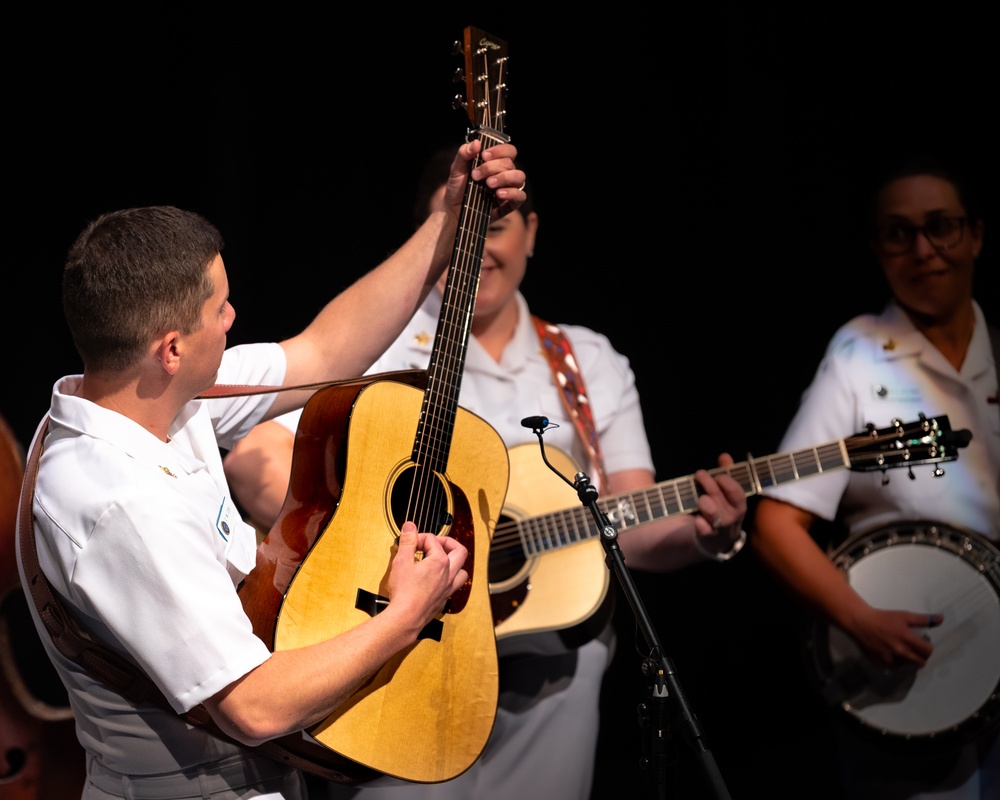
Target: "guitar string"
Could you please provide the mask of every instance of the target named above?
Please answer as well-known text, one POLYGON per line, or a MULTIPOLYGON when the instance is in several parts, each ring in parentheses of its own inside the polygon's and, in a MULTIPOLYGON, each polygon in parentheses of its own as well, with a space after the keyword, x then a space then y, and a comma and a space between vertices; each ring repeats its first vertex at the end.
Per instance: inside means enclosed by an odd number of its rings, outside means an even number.
MULTIPOLYGON (((937 583, 923 581, 921 586, 925 600, 908 602, 933 602, 935 607, 927 609, 927 613, 941 613, 945 619, 941 627, 931 631, 938 662, 952 662, 958 650, 968 648, 968 643, 992 634, 983 627, 988 622, 996 623, 1000 598, 1000 555, 991 547, 961 533, 951 534, 946 530, 933 530, 928 533, 909 533, 894 541, 885 540, 881 544, 876 536, 859 544, 865 554, 892 546, 899 548, 913 545, 936 548, 932 553, 949 555, 959 560, 969 570, 958 582, 945 573, 937 583), (945 591, 935 598, 929 590, 943 587, 945 591)), ((573 508, 526 520, 510 520, 498 525, 491 552, 521 545, 518 532, 523 526, 540 525, 544 529, 541 548, 532 555, 544 554, 544 542, 553 543, 549 531, 553 530, 553 523, 544 520, 573 517, 574 525, 587 524, 589 518, 581 508, 573 508)), ((966 674, 963 679, 977 685, 984 680, 988 681, 986 696, 990 697, 997 682, 997 673, 984 674, 980 668, 976 675, 966 674)), ((844 442, 846 450, 868 450, 871 445, 871 437, 860 436, 844 442)), ((715 470, 719 472, 738 471, 745 463, 715 470)), ((754 460, 757 464, 770 459, 808 452, 808 449, 797 453, 754 460)), ((589 541, 593 533, 582 536, 579 541, 589 541)), ((561 544, 574 543, 561 536, 561 544)), ((575 530, 592 530, 589 525, 575 530)), ((985 656, 979 659, 986 663, 985 656)))
POLYGON ((460 383, 461 354, 468 334, 462 322, 463 311, 469 304, 469 273, 467 261, 468 240, 479 189, 470 183, 457 237, 455 254, 447 282, 448 290, 442 317, 443 327, 439 341, 440 362, 429 387, 428 417, 424 427, 428 435, 428 449, 424 452, 429 461, 424 473, 428 486, 425 500, 437 499, 432 510, 437 514, 434 519, 427 518, 427 522, 436 528, 441 518, 442 508, 440 488, 437 484, 437 473, 443 472, 446 467, 457 387, 460 383))
MULTIPOLYGON (((407 509, 407 518, 415 520, 421 530, 437 530, 439 522, 445 522, 446 496, 438 476, 446 471, 461 384, 461 377, 479 280, 489 217, 493 207, 492 198, 482 187, 472 182, 470 175, 458 228, 450 273, 447 280, 435 346, 428 372, 428 383, 413 453, 414 477, 407 509)), ((503 115, 500 111, 504 88, 502 73, 505 58, 498 58, 495 63, 500 77, 492 82, 497 90, 496 104, 490 97, 490 79, 489 51, 482 47, 482 75, 486 81, 483 121, 491 123, 493 130, 502 131, 503 115)), ((481 125, 479 137, 488 147, 486 128, 481 125)), ((481 162, 478 155, 469 165, 470 173, 481 162)))
MULTIPOLYGON (((425 401, 425 411, 414 452, 416 472, 407 518, 421 520, 420 530, 436 530, 446 511, 446 497, 438 481, 438 474, 446 470, 461 383, 461 378, 481 268, 486 231, 493 203, 482 188, 470 181, 459 224, 451 269, 448 276, 436 344, 437 354, 432 358, 425 401)), ((470 171, 479 164, 478 156, 470 165, 470 171)))
POLYGON ((467 189, 448 278, 446 284, 441 313, 428 375, 428 383, 418 441, 414 454, 418 479, 414 485, 415 496, 411 504, 412 508, 421 508, 421 513, 411 513, 407 516, 416 520, 421 530, 431 530, 431 520, 424 515, 434 477, 433 472, 438 460, 433 448, 433 444, 441 434, 440 413, 433 413, 441 404, 440 392, 447 368, 447 362, 451 355, 448 350, 454 325, 452 318, 456 304, 457 286, 461 278, 460 260, 462 251, 460 244, 467 218, 472 188, 471 182, 467 189))
MULTIPOLYGON (((873 451, 873 441, 880 445, 887 439, 907 438, 925 430, 921 426, 878 431, 879 436, 860 435, 814 447, 760 458, 708 470, 711 475, 728 474, 742 484, 748 497, 758 493, 750 476, 752 463, 754 473, 768 476, 767 487, 820 475, 831 470, 830 457, 835 453, 837 461, 833 468, 848 466, 840 455, 840 446, 853 455, 849 461, 856 466, 877 466, 879 458, 886 459, 877 449, 873 451), (797 476, 788 466, 774 470, 775 463, 797 465, 796 472, 809 462, 819 471, 797 476)), ((523 519, 500 519, 495 528, 491 551, 502 556, 504 550, 520 549, 525 558, 565 546, 589 541, 597 535, 590 516, 583 508, 567 508, 523 519)), ((673 515, 695 512, 699 488, 693 474, 636 491, 617 494, 599 501, 599 505, 620 531, 673 515)), ((885 465, 886 470, 909 465, 906 452, 912 455, 916 449, 912 447, 891 454, 885 465)))

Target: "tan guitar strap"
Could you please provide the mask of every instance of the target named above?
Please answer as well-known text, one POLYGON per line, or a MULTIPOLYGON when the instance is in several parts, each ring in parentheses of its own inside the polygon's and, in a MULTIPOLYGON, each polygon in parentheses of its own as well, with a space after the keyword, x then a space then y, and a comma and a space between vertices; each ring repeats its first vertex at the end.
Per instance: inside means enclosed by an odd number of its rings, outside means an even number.
POLYGON ((607 491, 608 483, 599 441, 582 374, 568 339, 559 327, 532 314, 532 320, 550 365, 555 382, 566 410, 576 427, 579 436, 589 455, 592 462, 600 477, 602 487, 607 491))
MULTIPOLYGON (((133 702, 152 703, 175 713, 157 685, 136 665, 92 638, 76 624, 51 586, 39 565, 33 526, 33 499, 39 460, 49 420, 47 416, 38 431, 27 460, 21 492, 17 525, 17 536, 24 573, 33 602, 57 650, 66 658, 78 664, 107 686, 133 702)), ((355 784, 375 777, 377 773, 295 733, 275 739, 249 749, 280 763, 343 784, 355 784)), ((203 394, 204 398, 258 394, 313 387, 233 386, 217 385, 203 394)), ((180 715, 192 725, 205 730, 223 740, 244 746, 221 731, 202 705, 180 715)))

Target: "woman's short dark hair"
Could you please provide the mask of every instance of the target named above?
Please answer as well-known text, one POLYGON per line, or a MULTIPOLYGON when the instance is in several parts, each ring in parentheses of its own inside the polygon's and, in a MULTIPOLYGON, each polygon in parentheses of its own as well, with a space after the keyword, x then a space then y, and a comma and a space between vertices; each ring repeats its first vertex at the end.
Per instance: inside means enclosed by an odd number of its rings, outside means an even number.
POLYGON ((981 204, 978 187, 973 177, 973 173, 956 160, 945 159, 929 153, 906 154, 888 162, 875 174, 872 189, 869 196, 870 204, 868 211, 869 221, 873 220, 881 192, 892 182, 900 179, 922 175, 929 175, 945 181, 953 186, 970 224, 974 224, 979 221, 981 214, 981 204))

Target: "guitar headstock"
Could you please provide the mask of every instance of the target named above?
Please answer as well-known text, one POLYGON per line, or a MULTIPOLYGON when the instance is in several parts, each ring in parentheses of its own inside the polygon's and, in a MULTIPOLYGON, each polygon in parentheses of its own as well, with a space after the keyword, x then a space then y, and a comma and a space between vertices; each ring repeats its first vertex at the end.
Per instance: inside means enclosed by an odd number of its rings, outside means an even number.
POLYGON ((456 41, 455 54, 464 55, 464 65, 456 74, 456 82, 465 82, 465 97, 459 96, 455 98, 455 106, 465 108, 470 124, 474 130, 487 130, 505 139, 504 133, 507 111, 506 105, 509 55, 506 42, 475 27, 466 27, 462 44, 456 41))
POLYGON ((926 418, 922 413, 917 421, 906 423, 895 419, 890 427, 877 429, 872 425, 864 432, 857 433, 845 441, 850 461, 850 469, 857 471, 883 471, 890 468, 954 461, 958 458, 958 450, 968 445, 973 435, 967 430, 952 431, 947 416, 926 418))

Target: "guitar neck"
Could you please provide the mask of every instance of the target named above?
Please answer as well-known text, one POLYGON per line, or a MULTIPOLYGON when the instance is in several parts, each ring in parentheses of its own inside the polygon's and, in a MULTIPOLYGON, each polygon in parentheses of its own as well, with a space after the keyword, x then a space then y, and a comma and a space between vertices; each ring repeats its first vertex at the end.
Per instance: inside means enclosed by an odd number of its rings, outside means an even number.
MULTIPOLYGON (((747 497, 759 494, 765 489, 852 466, 845 441, 839 440, 824 445, 755 459, 709 470, 712 476, 728 475, 741 485, 747 497)), ((663 518, 695 512, 701 491, 694 475, 658 483, 640 491, 620 493, 599 499, 598 505, 609 521, 619 532, 663 518)), ((537 556, 557 548, 586 541, 598 535, 591 512, 582 506, 517 521, 517 525, 526 557, 537 556)))
MULTIPOLYGON (((439 472, 446 470, 457 408, 485 248, 486 238, 495 201, 491 191, 470 178, 467 185, 448 274, 442 297, 442 303, 434 345, 428 364, 424 406, 420 416, 413 454, 413 461, 439 472)), ((484 148, 503 141, 498 133, 481 131, 480 135, 484 148)), ((470 166, 470 172, 479 162, 478 156, 470 166)))
MULTIPOLYGON (((958 450, 967 446, 973 435, 967 430, 952 431, 947 415, 929 419, 921 414, 918 420, 907 422, 896 420, 888 427, 877 429, 872 425, 850 437, 821 445, 769 456, 708 470, 712 476, 728 475, 740 485, 747 497, 760 494, 766 489, 845 468, 857 471, 884 471, 894 468, 910 468, 923 464, 935 465, 958 459, 958 450)), ((696 478, 692 475, 656 484, 643 490, 613 495, 599 500, 598 506, 613 526, 620 531, 674 515, 696 512, 700 490, 696 478)), ((535 517, 517 520, 516 527, 526 557, 539 556, 561 547, 590 540, 598 534, 589 509, 576 507, 535 517)), ((942 474, 940 467, 935 467, 935 474, 942 474)))
MULTIPOLYGON (((494 194, 486 186, 471 179, 471 171, 480 164, 481 153, 469 165, 470 176, 467 182, 448 274, 443 293, 441 313, 427 372, 427 385, 412 455, 413 462, 433 472, 443 473, 447 468, 465 361, 490 220, 495 204, 494 194)), ((464 31, 465 75, 469 100, 466 106, 471 127, 468 133, 481 141, 483 150, 511 140, 505 132, 507 73, 507 44, 477 28, 469 27, 464 31)))

